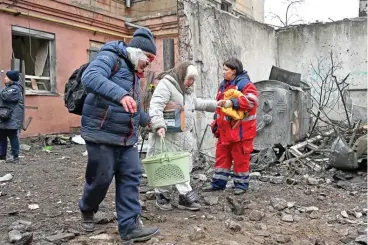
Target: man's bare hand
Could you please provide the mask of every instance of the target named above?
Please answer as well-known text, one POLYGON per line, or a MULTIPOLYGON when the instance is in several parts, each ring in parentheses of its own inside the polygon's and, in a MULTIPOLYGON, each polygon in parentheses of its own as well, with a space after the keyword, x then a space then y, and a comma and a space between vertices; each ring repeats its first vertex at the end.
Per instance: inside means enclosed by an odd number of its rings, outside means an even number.
POLYGON ((137 111, 137 106, 135 101, 132 97, 128 96, 124 96, 121 100, 120 102, 124 108, 125 110, 126 111, 132 113, 136 113, 137 111))

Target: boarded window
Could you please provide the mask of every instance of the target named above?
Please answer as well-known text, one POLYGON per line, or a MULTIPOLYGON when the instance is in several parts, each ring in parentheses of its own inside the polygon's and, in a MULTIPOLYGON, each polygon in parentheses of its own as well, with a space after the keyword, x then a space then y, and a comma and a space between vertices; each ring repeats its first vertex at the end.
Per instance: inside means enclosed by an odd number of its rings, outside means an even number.
POLYGON ((24 60, 25 67, 25 82, 26 94, 33 94, 56 93, 55 61, 55 35, 53 34, 22 27, 12 26, 12 40, 13 58, 19 60, 20 62, 24 60))

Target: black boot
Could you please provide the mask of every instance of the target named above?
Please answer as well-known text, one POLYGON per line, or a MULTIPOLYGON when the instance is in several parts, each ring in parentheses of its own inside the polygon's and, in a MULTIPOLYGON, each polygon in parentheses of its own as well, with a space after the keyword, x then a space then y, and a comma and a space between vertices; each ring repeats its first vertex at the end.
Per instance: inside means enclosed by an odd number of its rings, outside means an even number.
POLYGON ((4 155, 0 156, 0 163, 5 163, 6 161, 6 156, 2 156, 4 155))
POLYGON ((82 212, 82 220, 81 227, 84 231, 89 232, 93 232, 95 229, 94 213, 92 212, 82 212))
POLYGON ((235 188, 234 195, 240 195, 246 193, 247 189, 235 188))
POLYGON ((135 229, 128 234, 123 237, 122 236, 123 244, 124 245, 128 245, 132 244, 137 241, 137 242, 141 242, 149 240, 154 236, 157 235, 161 234, 160 233, 159 229, 154 227, 153 228, 149 228, 143 227, 143 225, 139 217, 137 217, 136 222, 136 229, 135 229))
POLYGON ((208 184, 208 185, 202 188, 203 193, 204 192, 207 192, 220 191, 224 189, 214 188, 212 184, 208 184))
POLYGON ((179 195, 179 199, 178 208, 181 209, 187 209, 192 211, 196 211, 200 210, 201 206, 198 202, 196 194, 192 191, 190 192, 189 192, 185 195, 179 195))
POLYGON ((156 206, 162 210, 168 211, 173 209, 172 205, 170 203, 170 193, 166 192, 162 192, 164 193, 156 193, 156 206))

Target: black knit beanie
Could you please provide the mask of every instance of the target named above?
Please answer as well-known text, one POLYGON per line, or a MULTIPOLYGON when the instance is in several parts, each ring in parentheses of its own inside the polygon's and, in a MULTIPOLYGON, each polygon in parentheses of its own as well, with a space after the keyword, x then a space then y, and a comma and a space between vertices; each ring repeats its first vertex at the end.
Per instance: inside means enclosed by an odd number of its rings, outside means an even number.
POLYGON ((13 70, 9 71, 6 73, 6 75, 11 81, 15 82, 19 81, 19 71, 13 70))
POLYGON ((145 28, 138 28, 133 35, 133 39, 131 41, 128 46, 141 49, 143 51, 151 53, 155 55, 156 55, 156 46, 153 38, 153 34, 151 33, 149 29, 145 28))

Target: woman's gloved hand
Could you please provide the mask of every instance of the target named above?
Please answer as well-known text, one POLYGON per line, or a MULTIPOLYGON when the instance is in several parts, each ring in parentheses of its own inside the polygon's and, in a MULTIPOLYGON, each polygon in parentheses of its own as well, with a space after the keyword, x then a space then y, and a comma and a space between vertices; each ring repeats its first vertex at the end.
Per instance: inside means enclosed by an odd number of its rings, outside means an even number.
POLYGON ((165 137, 165 132, 166 132, 165 128, 161 128, 157 130, 157 134, 161 136, 161 137, 165 137))
POLYGON ((218 106, 220 107, 229 108, 233 107, 233 102, 230 100, 222 100, 218 101, 218 106))

